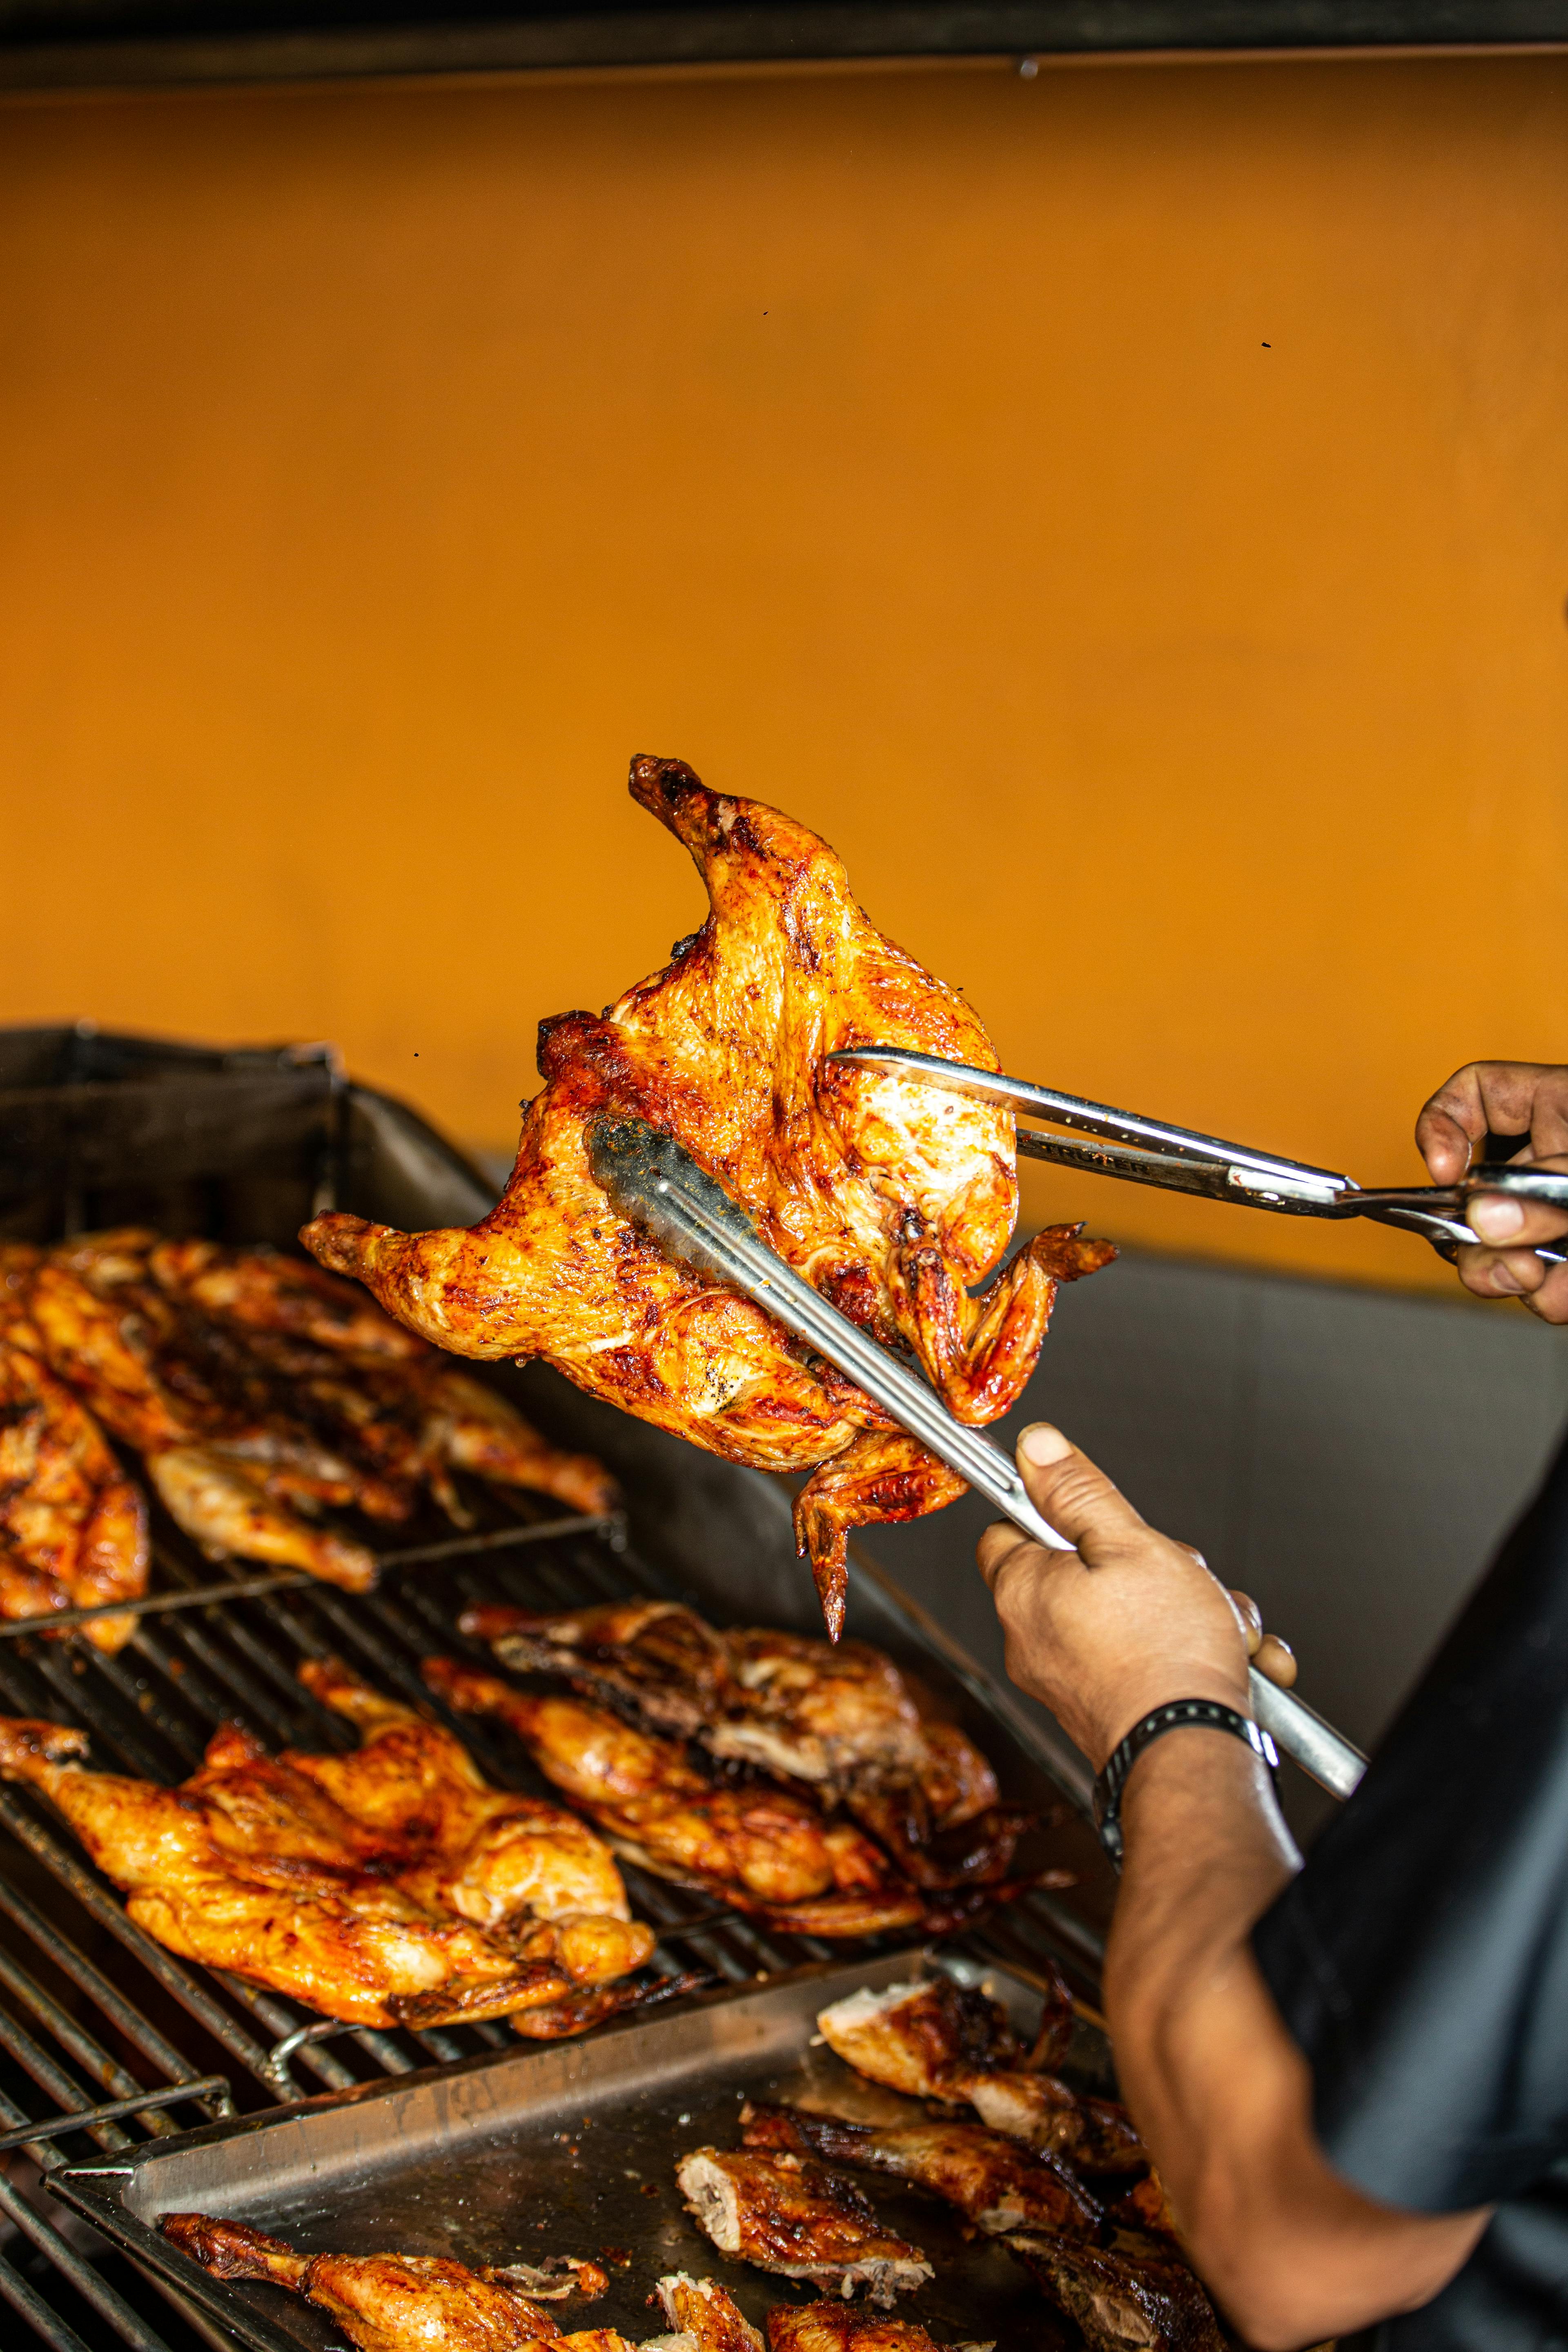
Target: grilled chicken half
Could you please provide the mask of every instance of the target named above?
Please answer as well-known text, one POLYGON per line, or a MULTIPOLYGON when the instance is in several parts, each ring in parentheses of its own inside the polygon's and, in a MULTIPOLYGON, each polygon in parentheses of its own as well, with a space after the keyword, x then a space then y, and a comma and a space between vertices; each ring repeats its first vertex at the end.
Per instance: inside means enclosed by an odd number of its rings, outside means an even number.
POLYGON ((996 1068, 989 1040, 963 998, 879 934, 855 902, 842 864, 824 841, 777 810, 710 791, 681 761, 639 756, 631 766, 631 793, 689 848, 707 885, 710 913, 667 965, 598 1015, 574 1011, 541 1024, 539 1063, 546 1086, 527 1109, 514 1172, 500 1205, 475 1227, 408 1234, 339 1213, 318 1217, 300 1236, 326 1267, 362 1279, 393 1315, 439 1345, 473 1357, 545 1357, 587 1391, 731 1458, 770 1470, 815 1472, 795 1503, 797 1544, 810 1555, 830 1634, 843 1624, 846 1535, 858 1523, 920 1517, 963 1491, 952 1473, 749 1300, 682 1271, 616 1213, 591 1173, 585 1133, 596 1118, 634 1116, 677 1138, 753 1217, 767 1242, 840 1309, 886 1345, 909 1348, 959 1419, 983 1424, 1008 1410, 1034 1367, 1059 1281, 1093 1270, 1113 1253, 1056 1227, 1000 1267, 1016 1216, 1015 1129, 1009 1112, 824 1058, 835 1049, 880 1042, 996 1068))
POLYGON ((468 2267, 455 2260, 390 2253, 354 2256, 330 2252, 305 2257, 283 2241, 244 2223, 192 2212, 162 2215, 158 2227, 168 2241, 216 2279, 259 2280, 279 2285, 322 2307, 363 2352, 511 2352, 518 2347, 550 2339, 568 2352, 622 2352, 622 2339, 612 2330, 563 2334, 557 2319, 540 2305, 572 2291, 586 2299, 603 2294, 608 2282, 595 2263, 468 2267))
POLYGON ((955 1726, 926 1719, 902 1675, 886 1654, 858 1640, 833 1643, 765 1628, 715 1629, 680 1603, 640 1599, 545 1615, 503 1606, 476 1607, 461 1620, 463 1631, 490 1643, 504 1664, 560 1675, 585 1696, 604 1700, 653 1731, 698 1741, 711 1754, 809 1784, 875 1834, 913 1884, 936 1888, 1003 1877, 1029 1815, 998 1806, 995 1778, 985 1759, 955 1726))
MULTIPOLYGON (((125 1475, 90 1414, 32 1353, 0 1338, 0 1616, 21 1619, 140 1597, 146 1589, 149 1558, 147 1507, 140 1488, 125 1475)), ((94 1621, 83 1630, 97 1647, 116 1652, 134 1631, 134 1617, 117 1615, 94 1621)))
POLYGON ((786 2105, 747 2103, 741 2112, 745 2147, 820 2156, 913 2183, 950 2205, 988 2235, 1031 2228, 1081 2234, 1098 2229, 1102 2210, 1058 2159, 1032 2153, 979 2125, 942 2121, 891 2126, 866 2126, 786 2105))
POLYGON ((921 1981, 854 1993, 818 2014, 817 2026, 829 2046, 851 2067, 868 2078, 911 2096, 972 2105, 992 2129, 1096 2174, 1144 2172, 1150 2161, 1125 2111, 1113 2102, 1079 2093, 1044 2068, 1066 2056, 1074 2017, 1065 1983, 1047 2001, 1043 2026, 1033 2053, 1025 2053, 999 2004, 938 1970, 921 1981))
POLYGON ((421 1668, 430 1687, 455 1713, 492 1715, 514 1731, 548 1780, 596 1822, 619 1853, 659 1876, 699 1889, 785 1930, 831 1938, 865 1936, 900 1927, 949 1926, 1018 1886, 1016 1881, 947 1894, 923 1894, 898 1876, 880 1850, 854 1823, 831 1820, 806 1794, 762 1787, 717 1787, 692 1767, 681 1744, 639 1731, 608 1710, 571 1697, 535 1697, 452 1659, 430 1659, 421 1668))
POLYGON ((898 2293, 921 2286, 934 2273, 919 2248, 883 2230, 873 2210, 854 2184, 807 2157, 724 2151, 710 2147, 690 2151, 678 2162, 676 2177, 692 2215, 720 2252, 770 2272, 834 2288, 846 2298, 864 2284, 871 2301, 889 2307, 898 2293))
POLYGON ((82 1768, 86 1735, 53 1724, 0 1718, 0 1775, 35 1786, 69 1822, 95 1864, 128 1895, 127 1914, 166 1948, 288 1995, 324 2014, 363 2025, 416 2025, 509 2015, 535 2039, 571 2033, 647 1996, 625 1979, 651 1955, 654 1931, 630 1918, 614 1859, 584 1823, 552 1804, 489 1788, 458 1740, 409 1708, 385 1699, 333 1665, 308 1664, 300 1672, 316 1696, 359 1725, 364 1744, 350 1756, 269 1755, 248 1732, 229 1725, 213 1738, 200 1769, 178 1790, 82 1768))

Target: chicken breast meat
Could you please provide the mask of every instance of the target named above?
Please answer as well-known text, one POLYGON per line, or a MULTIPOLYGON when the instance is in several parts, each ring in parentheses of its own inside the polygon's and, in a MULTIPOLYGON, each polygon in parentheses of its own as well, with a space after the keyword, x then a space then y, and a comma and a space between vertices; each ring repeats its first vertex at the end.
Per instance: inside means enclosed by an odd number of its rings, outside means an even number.
POLYGON ((987 1761, 954 1725, 926 1719, 904 1678, 885 1653, 857 1640, 834 1644, 766 1628, 716 1629, 681 1603, 638 1599, 544 1615, 504 1606, 479 1606, 462 1617, 462 1631, 490 1643, 503 1663, 519 1670, 556 1675, 652 1731, 696 1740, 712 1755, 814 1787, 873 1833, 912 1884, 935 1889, 1003 1878, 1031 1815, 998 1804, 996 1780, 987 1761))
POLYGON ((698 2223, 720 2252, 773 2273, 834 2288, 847 2299, 863 2285, 872 2302, 889 2307, 898 2293, 920 2287, 935 2274, 921 2249, 883 2229, 875 2212, 853 2183, 814 2160, 795 2155, 722 2151, 709 2146, 690 2151, 677 2163, 676 2179, 698 2223))
POLYGON ((501 1202, 474 1227, 408 1234, 336 1212, 313 1220, 300 1237, 327 1268, 360 1278, 396 1318, 442 1347, 474 1357, 545 1358, 587 1391, 738 1462, 812 1475, 795 1502, 796 1542, 811 1560, 830 1634, 843 1626, 847 1533, 857 1524, 922 1516, 963 1491, 956 1476, 751 1301, 679 1268, 614 1211, 589 1167, 586 1131, 600 1117, 636 1117, 673 1136, 750 1212, 766 1241, 844 1313, 889 1348, 910 1349, 959 1419, 983 1424, 1006 1412, 1033 1370, 1059 1282, 1093 1270, 1114 1253, 1064 1225, 1040 1234, 1004 1265, 1017 1208, 1014 1124, 1007 1111, 826 1059, 835 1049, 880 1042, 995 1068, 991 1044, 964 1000, 877 931, 854 900, 843 866, 823 840, 775 809, 708 790, 681 761, 640 756, 632 763, 631 793, 691 852, 709 890, 710 916, 658 971, 598 1015, 572 1012, 541 1024, 542 1093, 527 1107, 516 1164, 501 1202))
POLYGON ((209 1743, 202 1768, 178 1789, 84 1769, 85 1735, 58 1725, 0 1717, 0 1776, 36 1787, 68 1821, 94 1863, 128 1895, 127 1915, 168 1949, 292 1997, 321 2013, 366 2026, 418 2026, 510 2016, 531 2038, 559 2038, 647 1997, 649 1989, 628 1980, 652 1955, 654 1930, 630 1918, 619 1874, 607 1849, 582 1822, 551 1803, 488 1787, 459 1741, 410 1708, 386 1699, 331 1664, 309 1662, 300 1675, 319 1698, 358 1725, 363 1744, 350 1755, 269 1754, 239 1725, 225 1726, 209 1743))

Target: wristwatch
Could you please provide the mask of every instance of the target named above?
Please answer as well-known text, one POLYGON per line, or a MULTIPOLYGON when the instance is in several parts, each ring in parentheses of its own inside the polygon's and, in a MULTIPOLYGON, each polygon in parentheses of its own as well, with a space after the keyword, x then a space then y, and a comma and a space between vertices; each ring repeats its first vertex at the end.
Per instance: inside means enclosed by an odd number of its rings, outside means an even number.
POLYGON ((1243 1740, 1271 1769, 1278 1769, 1279 1759, 1273 1738, 1252 1719, 1223 1703, 1200 1697, 1173 1701, 1151 1712, 1136 1723, 1113 1750, 1095 1780, 1092 1798, 1093 1818, 1100 1842, 1119 1871, 1124 1849, 1120 1817, 1122 1792, 1132 1765, 1148 1747, 1168 1731, 1194 1726, 1221 1729, 1243 1740))

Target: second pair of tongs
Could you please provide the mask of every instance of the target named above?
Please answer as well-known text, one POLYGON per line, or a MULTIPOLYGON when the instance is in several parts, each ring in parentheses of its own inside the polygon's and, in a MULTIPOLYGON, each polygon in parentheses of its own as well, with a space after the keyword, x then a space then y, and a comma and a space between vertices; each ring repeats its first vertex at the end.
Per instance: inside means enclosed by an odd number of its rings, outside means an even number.
MULTIPOLYGON (((1365 1189, 1346 1176, 1010 1076, 903 1048, 870 1046, 831 1053, 828 1060, 925 1084, 1109 1141, 1089 1142, 1020 1128, 1016 1139, 1019 1153, 1093 1172, 1288 1214, 1342 1219, 1363 1217, 1415 1231, 1451 1261, 1460 1245, 1481 1240, 1462 1217, 1469 1199, 1479 1192, 1492 1192, 1568 1208, 1568 1175, 1508 1162, 1476 1165, 1458 1185, 1365 1189)), ((1563 1252, 1542 1247, 1535 1254, 1551 1264, 1566 1263, 1563 1252)))
MULTIPOLYGON (((636 1119, 601 1119, 590 1126, 585 1141, 594 1176, 618 1213, 644 1232, 671 1259, 742 1292, 836 1366, 1026 1535, 1058 1551, 1073 1549, 1034 1507, 1015 1463, 990 1438, 958 1422, 927 1383, 852 1323, 761 1240, 748 1213, 673 1139, 636 1119)), ((1314 1779, 1342 1799, 1354 1790, 1366 1764, 1361 1753, 1300 1700, 1252 1670, 1251 1696, 1256 1721, 1314 1779)))

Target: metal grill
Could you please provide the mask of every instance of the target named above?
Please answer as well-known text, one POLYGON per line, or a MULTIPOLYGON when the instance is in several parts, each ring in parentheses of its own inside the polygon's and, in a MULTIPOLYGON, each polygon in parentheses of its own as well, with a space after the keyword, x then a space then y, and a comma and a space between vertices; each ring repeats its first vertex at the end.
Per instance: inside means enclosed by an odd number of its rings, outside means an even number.
MULTIPOLYGON (((516 2045, 504 2021, 416 2032, 346 2027, 222 1973, 184 1965, 144 1936, 42 1800, 9 1786, 0 1790, 0 2296, 53 2352, 124 2342, 141 2352, 167 2352, 211 2331, 184 2308, 172 2317, 135 2272, 51 2219, 38 2180, 59 2164, 234 2112, 516 2045)), ((154 1535, 155 1591, 129 1644, 110 1658, 77 1641, 0 1638, 0 1708, 87 1728, 96 1765, 171 1783, 193 1772, 218 1724, 237 1717, 274 1746, 346 1750, 356 1736, 296 1679, 300 1662, 333 1655, 386 1692, 431 1707, 417 1661, 437 1652, 492 1661, 457 1630, 459 1612, 480 1600, 548 1610, 644 1593, 689 1598, 628 1548, 619 1522, 552 1518, 543 1506, 471 1486, 466 1497, 485 1524, 466 1538, 416 1528, 401 1553, 386 1554, 379 1591, 353 1598, 305 1578, 237 1576, 226 1586, 161 1513, 154 1535)), ((666 1980, 699 1973, 733 1980, 769 1976, 844 1948, 772 1931, 626 1864, 632 1909, 661 1931, 652 1967, 666 1980)), ((1059 1947, 1062 1922, 1047 1898, 1029 1897, 988 1929, 987 1945, 1026 1967, 1059 1947)), ((549 1793, 519 1743, 485 1718, 447 1719, 497 1784, 549 1793)))

